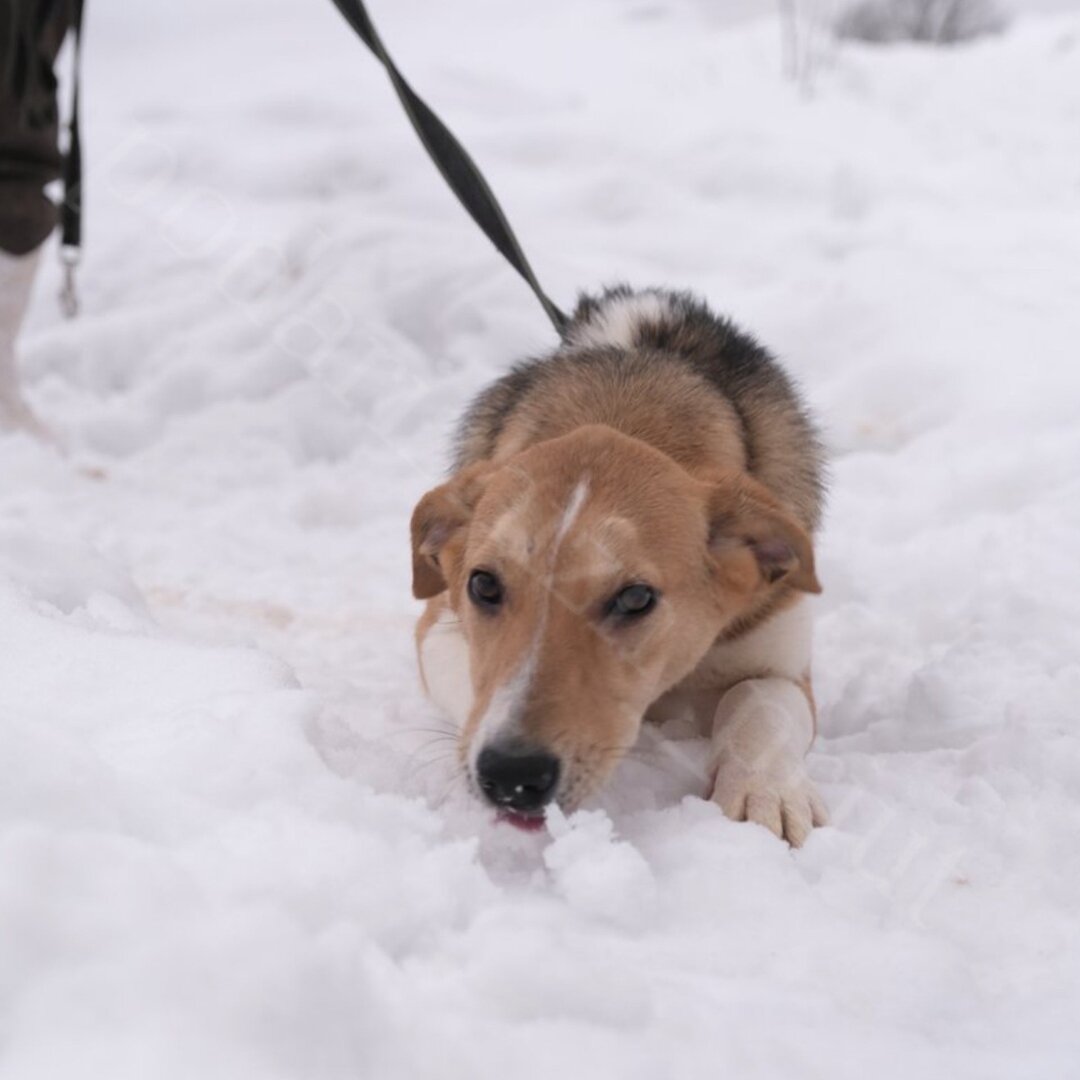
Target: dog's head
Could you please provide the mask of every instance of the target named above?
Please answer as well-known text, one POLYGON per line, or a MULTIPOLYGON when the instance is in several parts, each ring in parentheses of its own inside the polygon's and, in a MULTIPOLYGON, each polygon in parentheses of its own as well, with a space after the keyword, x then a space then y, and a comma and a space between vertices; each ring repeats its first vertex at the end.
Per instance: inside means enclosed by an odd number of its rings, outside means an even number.
POLYGON ((499 465, 473 464, 424 496, 412 516, 413 594, 426 599, 446 591, 469 647, 474 706, 461 735, 460 752, 476 790, 501 809, 524 816, 538 815, 549 801, 571 809, 600 784, 637 736, 646 707, 692 671, 723 630, 762 607, 782 587, 818 592, 809 537, 762 487, 741 474, 698 480, 657 449, 601 425, 537 444, 499 465))

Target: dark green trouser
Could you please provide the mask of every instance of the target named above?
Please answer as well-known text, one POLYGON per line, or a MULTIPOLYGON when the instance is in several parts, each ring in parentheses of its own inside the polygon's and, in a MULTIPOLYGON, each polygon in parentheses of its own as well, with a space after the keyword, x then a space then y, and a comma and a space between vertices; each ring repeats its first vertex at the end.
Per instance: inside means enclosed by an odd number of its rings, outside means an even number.
POLYGON ((0 0, 0 250, 17 255, 28 253, 42 244, 57 224, 57 208, 45 193, 44 187, 61 175, 62 159, 58 146, 58 119, 53 62, 73 21, 74 7, 72 0, 0 0))

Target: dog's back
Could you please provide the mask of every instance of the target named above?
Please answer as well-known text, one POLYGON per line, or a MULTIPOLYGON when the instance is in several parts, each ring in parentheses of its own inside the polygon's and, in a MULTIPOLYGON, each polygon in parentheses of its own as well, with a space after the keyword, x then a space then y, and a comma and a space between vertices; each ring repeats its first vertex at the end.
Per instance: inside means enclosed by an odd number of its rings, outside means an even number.
POLYGON ((546 357, 525 361, 478 395, 459 429, 455 469, 486 459, 502 460, 542 440, 557 437, 586 424, 602 423, 656 446, 694 474, 732 468, 746 471, 772 491, 810 531, 819 524, 823 492, 823 455, 816 429, 789 378, 774 359, 755 340, 687 294, 657 290, 637 291, 622 286, 605 290, 598 298, 582 297, 558 349, 546 357))

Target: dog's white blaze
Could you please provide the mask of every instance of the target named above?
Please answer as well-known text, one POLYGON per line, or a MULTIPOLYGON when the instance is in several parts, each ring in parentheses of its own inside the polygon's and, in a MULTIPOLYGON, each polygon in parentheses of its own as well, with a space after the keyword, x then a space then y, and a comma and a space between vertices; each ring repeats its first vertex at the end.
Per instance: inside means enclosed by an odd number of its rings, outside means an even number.
POLYGON ((550 561, 553 565, 563 541, 580 513, 589 492, 589 480, 586 475, 576 485, 564 510, 555 534, 552 546, 550 561))
POLYGON ((534 675, 541 635, 538 631, 525 657, 511 678, 494 691, 486 709, 480 719, 473 737, 470 752, 470 765, 475 775, 476 763, 480 753, 490 743, 517 733, 522 713, 534 675))
POLYGON ((559 548, 572 527, 587 499, 589 488, 588 476, 584 476, 576 484, 561 515, 552 543, 548 559, 549 571, 543 592, 536 630, 527 653, 510 679, 495 689, 488 705, 480 719, 472 743, 470 758, 474 770, 480 751, 491 742, 516 734, 536 670, 538 657, 547 621, 555 564, 559 548))
POLYGON ((571 341, 576 345, 597 346, 610 345, 630 349, 637 343, 637 331, 640 324, 659 321, 671 310, 665 299, 657 294, 645 292, 626 297, 618 297, 608 301, 583 325, 574 329, 571 341))

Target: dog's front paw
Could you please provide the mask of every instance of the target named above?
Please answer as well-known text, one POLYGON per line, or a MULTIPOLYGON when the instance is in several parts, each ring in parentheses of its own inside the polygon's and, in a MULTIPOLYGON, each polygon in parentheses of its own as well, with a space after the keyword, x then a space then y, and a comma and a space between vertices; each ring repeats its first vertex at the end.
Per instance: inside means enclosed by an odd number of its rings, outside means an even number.
POLYGON ((711 797, 731 820, 757 822, 794 847, 801 847, 814 827, 827 824, 828 818, 825 806, 801 764, 783 772, 779 770, 751 771, 739 762, 720 762, 711 797))

